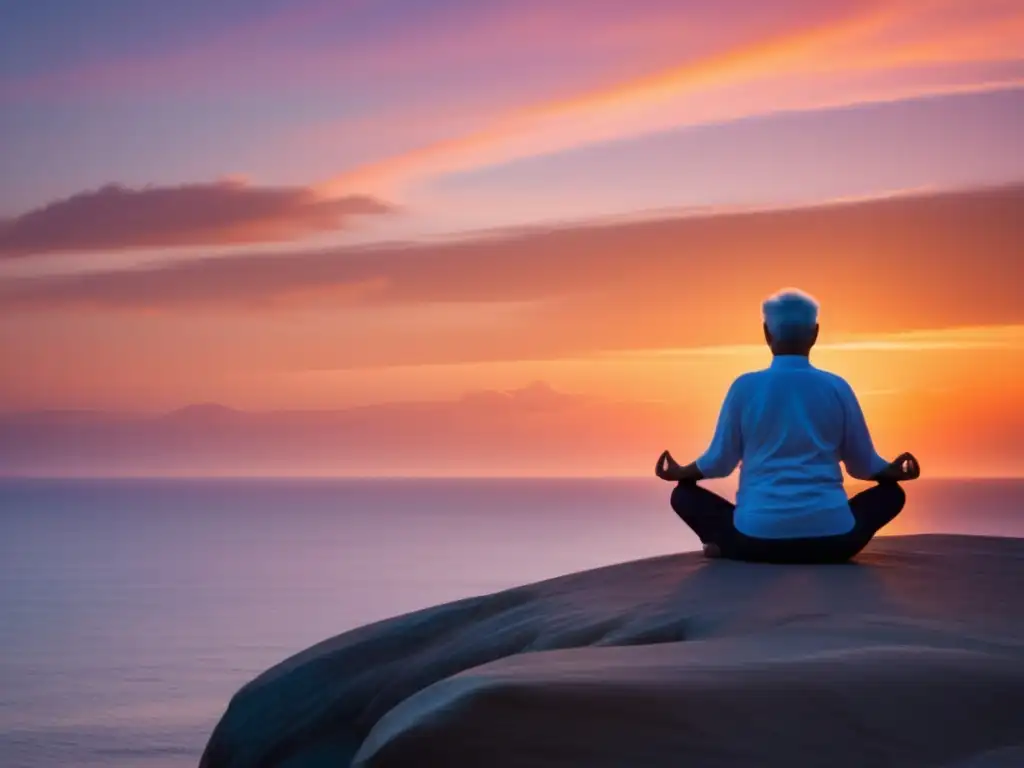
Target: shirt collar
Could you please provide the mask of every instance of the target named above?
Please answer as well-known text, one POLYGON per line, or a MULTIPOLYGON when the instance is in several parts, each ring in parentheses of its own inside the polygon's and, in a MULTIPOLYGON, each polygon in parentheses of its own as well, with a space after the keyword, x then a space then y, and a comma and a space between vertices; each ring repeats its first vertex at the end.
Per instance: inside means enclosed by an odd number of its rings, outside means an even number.
POLYGON ((774 357, 771 366, 774 369, 802 369, 810 367, 810 362, 808 357, 800 355, 779 355, 774 357))

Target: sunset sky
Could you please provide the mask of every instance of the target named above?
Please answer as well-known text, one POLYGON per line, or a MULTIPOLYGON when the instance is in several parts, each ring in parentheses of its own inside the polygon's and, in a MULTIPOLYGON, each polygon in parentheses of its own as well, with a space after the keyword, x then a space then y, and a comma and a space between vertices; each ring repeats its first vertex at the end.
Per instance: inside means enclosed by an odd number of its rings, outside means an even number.
POLYGON ((822 341, 813 361, 847 377, 858 392, 882 454, 913 450, 934 475, 1024 475, 1024 5, 1018 0, 891 0, 865 1, 515 0, 117 0, 0 2, 0 473, 146 474, 646 474, 665 446, 687 461, 707 443, 724 390, 735 375, 769 363, 760 334, 759 301, 782 286, 799 286, 822 300, 822 341), (162 415, 175 411, 191 438, 167 435, 162 415), (83 439, 81 416, 39 412, 94 411, 83 439), (259 448, 289 434, 289 451, 259 448), (123 419, 150 425, 126 436, 123 419))

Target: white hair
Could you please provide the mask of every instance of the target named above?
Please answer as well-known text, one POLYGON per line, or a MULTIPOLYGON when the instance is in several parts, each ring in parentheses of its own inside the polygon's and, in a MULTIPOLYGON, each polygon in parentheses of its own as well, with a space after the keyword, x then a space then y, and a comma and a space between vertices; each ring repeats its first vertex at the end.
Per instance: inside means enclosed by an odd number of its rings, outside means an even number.
POLYGON ((802 291, 795 289, 786 289, 771 296, 763 302, 762 309, 763 320, 774 339, 785 342, 803 341, 812 334, 818 322, 819 304, 814 298, 802 291))

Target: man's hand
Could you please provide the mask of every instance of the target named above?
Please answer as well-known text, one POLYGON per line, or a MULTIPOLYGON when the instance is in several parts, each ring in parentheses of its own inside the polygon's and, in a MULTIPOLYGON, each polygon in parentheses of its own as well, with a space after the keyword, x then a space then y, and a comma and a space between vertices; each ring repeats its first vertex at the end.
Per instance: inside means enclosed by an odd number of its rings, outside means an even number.
POLYGON ((663 480, 670 481, 677 480, 680 468, 667 449, 659 457, 655 469, 656 476, 663 480))
POLYGON ((920 465, 917 459, 910 452, 905 452, 895 459, 886 469, 879 473, 876 479, 900 482, 915 480, 920 476, 920 465))
POLYGON ((655 468, 655 474, 660 478, 667 481, 675 481, 689 483, 696 483, 705 477, 695 463, 684 466, 679 465, 667 450, 660 455, 655 468))

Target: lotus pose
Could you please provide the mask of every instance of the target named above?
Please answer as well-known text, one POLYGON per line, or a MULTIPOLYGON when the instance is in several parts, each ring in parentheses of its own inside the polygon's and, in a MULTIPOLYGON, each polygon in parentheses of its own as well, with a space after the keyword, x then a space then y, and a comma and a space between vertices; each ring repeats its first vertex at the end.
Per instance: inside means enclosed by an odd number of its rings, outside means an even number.
POLYGON ((905 493, 899 483, 920 477, 920 463, 908 452, 889 462, 876 453, 860 406, 851 386, 843 378, 810 365, 809 355, 819 333, 817 301, 800 291, 786 291, 769 298, 763 303, 764 337, 774 356, 770 368, 740 376, 727 392, 710 448, 693 463, 681 467, 666 450, 658 457, 656 476, 678 483, 671 496, 672 509, 698 534, 707 556, 767 562, 844 562, 858 553, 905 505, 905 493), (727 477, 741 464, 737 505, 696 484, 702 479, 727 477), (848 500, 844 489, 840 461, 852 477, 878 483, 848 500))

